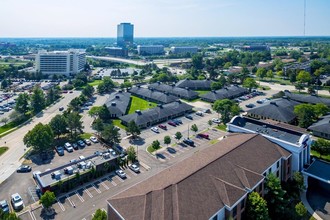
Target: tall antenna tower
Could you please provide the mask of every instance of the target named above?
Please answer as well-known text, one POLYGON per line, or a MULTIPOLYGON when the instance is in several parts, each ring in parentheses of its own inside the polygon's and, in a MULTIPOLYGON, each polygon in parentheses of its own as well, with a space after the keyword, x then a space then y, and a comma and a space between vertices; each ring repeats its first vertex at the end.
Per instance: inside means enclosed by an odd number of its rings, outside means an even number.
POLYGON ((304 28, 303 33, 304 37, 305 35, 306 31, 305 33, 306 27, 306 0, 304 0, 304 28))

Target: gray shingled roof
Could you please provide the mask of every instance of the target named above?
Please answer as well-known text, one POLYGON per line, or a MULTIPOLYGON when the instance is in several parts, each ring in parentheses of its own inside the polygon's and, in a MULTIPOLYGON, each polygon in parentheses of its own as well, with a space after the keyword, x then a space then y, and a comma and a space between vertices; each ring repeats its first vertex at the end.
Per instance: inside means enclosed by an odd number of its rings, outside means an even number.
POLYGON ((330 115, 329 115, 322 117, 320 120, 313 124, 309 127, 308 126, 308 130, 314 131, 326 134, 329 134, 330 136, 330 115))
POLYGON ((161 92, 165 92, 178 97, 188 99, 193 99, 198 97, 198 93, 188 88, 181 88, 174 85, 169 85, 158 82, 156 83, 150 84, 148 87, 156 90, 161 92))
MULTIPOLYGON (((263 173, 273 164, 283 157, 280 149, 284 150, 260 135, 252 134, 234 134, 213 145, 200 151, 136 185, 114 196, 108 201, 115 210, 125 219, 146 219, 144 220, 155 219, 163 220, 172 219, 208 219, 225 206, 231 207, 243 197, 261 181, 264 179, 263 173)), ((111 219, 118 219, 114 211, 110 209, 108 214, 111 219)))
POLYGON ((286 96, 293 100, 300 102, 313 104, 322 103, 330 107, 330 99, 326 98, 318 97, 320 96, 313 95, 297 94, 286 91, 285 92, 285 96, 286 96))
POLYGON ((256 117, 252 115, 257 115, 260 117, 264 117, 264 119, 272 119, 274 120, 283 122, 288 123, 292 122, 296 117, 294 113, 294 106, 298 105, 300 103, 293 100, 285 99, 281 98, 279 99, 275 99, 269 102, 265 103, 260 106, 247 111, 248 115, 254 117, 256 117))
POLYGON ((120 92, 115 92, 110 94, 110 96, 107 100, 105 104, 108 108, 111 114, 116 114, 117 117, 124 115, 125 115, 130 102, 130 98, 131 94, 126 92, 118 91, 120 92))
POLYGON ((210 80, 206 79, 207 80, 199 80, 183 79, 185 80, 181 80, 175 84, 177 85, 175 86, 182 88, 199 89, 207 89, 205 90, 211 89, 211 83, 214 81, 210 80))
POLYGON ((138 113, 135 113, 127 115, 120 117, 121 120, 127 123, 131 121, 135 121, 135 122, 138 126, 142 126, 147 124, 148 122, 152 124, 158 122, 167 120, 173 116, 179 115, 183 113, 191 111, 193 107, 183 102, 179 101, 176 101, 171 103, 160 105, 157 106, 157 107, 142 111, 138 113))
POLYGON ((222 89, 210 92, 200 96, 203 99, 207 101, 214 102, 219 99, 232 99, 240 96, 248 92, 249 91, 245 88, 240 87, 236 85, 232 85, 232 86, 222 88, 222 89))
POLYGON ((166 104, 167 103, 173 102, 177 100, 178 100, 178 98, 172 95, 159 92, 153 89, 151 89, 140 87, 133 87, 129 89, 129 92, 133 94, 142 98, 147 99, 154 102, 166 104))

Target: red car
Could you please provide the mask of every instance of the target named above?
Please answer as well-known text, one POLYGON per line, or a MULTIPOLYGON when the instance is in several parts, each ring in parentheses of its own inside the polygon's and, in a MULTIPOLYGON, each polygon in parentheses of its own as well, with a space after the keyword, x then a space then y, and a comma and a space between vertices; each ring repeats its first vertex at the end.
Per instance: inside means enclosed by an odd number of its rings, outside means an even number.
POLYGON ((198 136, 206 139, 209 139, 209 135, 204 133, 199 133, 198 136))
POLYGON ((176 127, 176 123, 172 121, 169 121, 168 124, 172 126, 176 127))
POLYGON ((164 130, 167 130, 167 126, 162 124, 159 124, 158 127, 164 130))

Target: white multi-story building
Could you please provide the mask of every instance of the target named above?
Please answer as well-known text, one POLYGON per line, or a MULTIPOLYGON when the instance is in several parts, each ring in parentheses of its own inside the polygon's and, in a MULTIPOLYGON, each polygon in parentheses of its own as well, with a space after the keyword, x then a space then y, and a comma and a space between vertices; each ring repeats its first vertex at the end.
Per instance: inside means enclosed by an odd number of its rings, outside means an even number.
POLYGON ((137 46, 138 54, 141 55, 153 55, 164 54, 164 46, 162 45, 139 45, 137 46))
POLYGON ((183 54, 187 53, 194 54, 198 52, 198 48, 194 46, 190 47, 178 47, 174 46, 176 47, 171 47, 171 52, 174 54, 183 54))
POLYGON ((49 52, 44 50, 39 51, 36 57, 36 71, 40 71, 44 74, 59 74, 70 75, 78 73, 83 70, 86 63, 86 55, 85 50, 75 49, 71 49, 67 51, 53 51, 49 52))

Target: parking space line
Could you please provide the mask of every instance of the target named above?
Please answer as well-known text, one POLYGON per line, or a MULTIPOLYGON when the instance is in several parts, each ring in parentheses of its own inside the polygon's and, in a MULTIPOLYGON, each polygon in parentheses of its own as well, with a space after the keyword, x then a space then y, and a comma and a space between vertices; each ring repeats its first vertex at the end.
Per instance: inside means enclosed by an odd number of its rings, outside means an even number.
POLYGON ((100 194, 101 194, 101 191, 94 185, 96 184, 92 184, 92 185, 96 191, 100 194))
POLYGON ((124 182, 125 181, 121 178, 117 176, 113 176, 116 177, 120 182, 124 182))
POLYGON ((32 211, 29 211, 30 214, 33 220, 37 220, 37 219, 32 211))
POLYGON ((93 196, 86 188, 87 187, 83 187, 85 192, 90 196, 91 199, 93 196))
POLYGON ((115 186, 118 185, 109 177, 108 176, 108 180, 115 186))
POLYGON ((107 189, 105 190, 109 190, 109 188, 104 182, 100 182, 101 185, 105 188, 107 189))
POLYGON ((130 171, 130 173, 134 175, 135 176, 138 174, 136 173, 130 169, 126 169, 130 171))
POLYGON ((77 191, 75 191, 75 192, 77 196, 80 200, 82 202, 84 202, 84 199, 81 197, 77 191))
POLYGON ((84 218, 81 220, 86 220, 86 218, 84 218))
POLYGON ((72 207, 75 207, 75 205, 73 201, 72 202, 67 194, 66 197, 70 203, 72 207))
POLYGON ((59 199, 56 199, 58 204, 63 212, 65 211, 65 210, 64 206, 60 203, 59 199))

